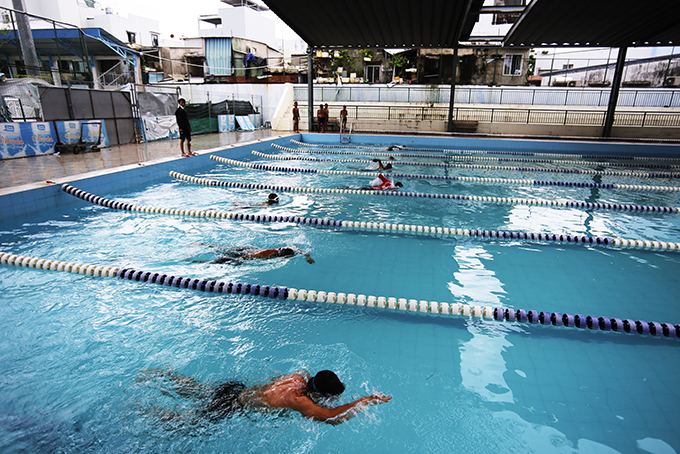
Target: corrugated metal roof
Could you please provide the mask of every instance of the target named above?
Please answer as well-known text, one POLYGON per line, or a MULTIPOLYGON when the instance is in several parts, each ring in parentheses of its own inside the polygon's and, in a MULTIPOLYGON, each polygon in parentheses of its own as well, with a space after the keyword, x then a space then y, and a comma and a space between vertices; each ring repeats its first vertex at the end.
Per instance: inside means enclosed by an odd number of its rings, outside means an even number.
POLYGON ((365 48, 369 47, 392 48, 452 48, 460 40, 467 40, 477 19, 484 0, 345 0, 338 1, 300 0, 265 0, 266 5, 285 22, 312 48, 365 48))
POLYGON ((680 0, 570 0, 566 1, 548 0, 533 0, 520 18, 513 26, 504 39, 504 46, 553 46, 602 47, 666 46, 680 45, 680 0))

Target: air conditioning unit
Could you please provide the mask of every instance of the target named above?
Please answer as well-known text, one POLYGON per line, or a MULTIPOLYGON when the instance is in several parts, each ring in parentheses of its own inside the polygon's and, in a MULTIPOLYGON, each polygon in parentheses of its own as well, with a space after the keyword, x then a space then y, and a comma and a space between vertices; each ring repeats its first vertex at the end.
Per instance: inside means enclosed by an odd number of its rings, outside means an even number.
POLYGON ((663 86, 666 87, 680 87, 680 76, 669 76, 664 79, 663 86))

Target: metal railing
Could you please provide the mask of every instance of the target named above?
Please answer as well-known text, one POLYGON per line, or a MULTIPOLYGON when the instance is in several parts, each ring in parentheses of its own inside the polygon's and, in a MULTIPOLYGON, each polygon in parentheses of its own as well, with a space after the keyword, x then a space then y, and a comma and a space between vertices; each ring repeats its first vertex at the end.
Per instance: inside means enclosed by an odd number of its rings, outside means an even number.
MULTIPOLYGON (((454 104, 530 105, 555 106, 606 107, 608 105, 611 88, 513 87, 456 86, 454 104)), ((345 86, 314 86, 314 103, 334 102, 418 103, 429 104, 449 104, 450 86, 386 86, 365 85, 345 86)), ((669 88, 657 88, 635 89, 624 88, 619 91, 618 107, 680 107, 680 90, 669 88)), ((295 86, 294 91, 295 100, 299 102, 307 102, 307 86, 295 86)))
MULTIPOLYGON (((601 110, 561 110, 534 108, 514 108, 454 107, 453 119, 463 121, 475 121, 483 123, 500 123, 546 125, 579 126, 604 126, 606 112, 601 110)), ((419 121, 448 121, 448 107, 406 106, 395 107, 389 106, 361 106, 347 106, 349 120, 373 120, 396 121, 402 120, 419 121)), ((614 126, 653 127, 680 127, 680 113, 642 112, 616 112, 614 122, 614 126)), ((329 106, 330 117, 339 117, 341 106, 329 106)), ((302 118, 307 118, 307 105, 299 105, 302 118)))

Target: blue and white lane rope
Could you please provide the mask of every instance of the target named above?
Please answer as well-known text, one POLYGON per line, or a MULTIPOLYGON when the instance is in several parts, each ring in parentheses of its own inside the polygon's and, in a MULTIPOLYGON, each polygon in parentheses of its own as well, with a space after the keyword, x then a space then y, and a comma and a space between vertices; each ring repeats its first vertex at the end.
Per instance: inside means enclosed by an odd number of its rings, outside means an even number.
MULTIPOLYGON (((397 191, 338 189, 287 187, 269 186, 266 188, 287 192, 313 192, 359 194, 384 195, 425 198, 447 199, 525 205, 548 206, 558 206, 588 209, 640 211, 671 213, 680 212, 680 207, 634 205, 586 202, 578 201, 567 201, 534 199, 508 198, 502 197, 447 194, 420 193, 397 191)), ((346 172, 362 176, 367 176, 367 172, 356 172, 275 167, 223 158, 212 155, 211 159, 220 162, 236 166, 260 170, 287 172, 339 174, 346 174, 346 172)), ((184 179, 182 175, 176 172, 173 176, 184 179)))
MULTIPOLYGON (((338 229, 397 234, 424 235, 436 237, 474 237, 516 241, 521 240, 542 242, 547 241, 553 242, 624 247, 646 249, 680 251, 680 243, 572 235, 468 229, 376 222, 338 220, 289 216, 258 215, 239 213, 180 209, 145 206, 113 201, 86 192, 64 183, 61 188, 64 192, 89 202, 113 209, 136 212, 205 218, 212 218, 249 221, 262 223, 277 222, 291 223, 319 227, 329 227, 338 229)), ((171 176, 194 183, 212 186, 245 188, 250 189, 269 189, 263 185, 232 183, 191 177, 171 172, 171 176)))
MULTIPOLYGON (((402 150, 411 151, 420 151, 434 153, 486 154, 518 156, 552 157, 556 158, 579 159, 605 159, 609 160, 614 159, 622 160, 657 161, 680 162, 680 158, 668 157, 648 157, 628 156, 606 155, 586 155, 559 153, 537 152, 504 151, 478 150, 420 148, 404 146, 394 151, 398 152, 402 150)), ((347 144, 338 145, 306 143, 291 139, 290 142, 297 145, 309 147, 330 148, 348 148, 386 151, 386 147, 366 146, 358 146, 347 144)), ((595 163, 592 161, 585 161, 589 163, 595 163)), ((602 163, 608 164, 608 160, 602 163)), ((670 167, 676 167, 679 165, 673 165, 670 167)))
MULTIPOLYGON (((567 173, 590 175, 617 176, 629 176, 643 178, 676 178, 680 176, 680 173, 665 172, 659 173, 632 171, 599 170, 581 169, 547 168, 525 167, 517 167, 451 163, 443 163, 409 162, 397 161, 397 163, 409 165, 444 167, 475 169, 484 169, 514 171, 536 172, 567 173)), ((335 151, 314 151, 290 148, 284 147, 277 144, 271 144, 271 147, 292 153, 315 154, 330 154, 355 155, 355 152, 335 151)), ((389 153, 371 153, 371 155, 382 156, 406 156, 389 153)), ((443 158, 445 157, 429 156, 429 158, 443 158)))
MULTIPOLYGON (((502 184, 518 184, 540 186, 558 186, 615 189, 637 190, 648 191, 680 191, 680 186, 661 186, 635 185, 611 183, 572 182, 549 181, 529 179, 510 179, 483 177, 470 177, 460 176, 438 175, 406 174, 390 172, 391 176, 426 179, 441 179, 457 181, 502 184)), ((274 160, 289 161, 335 162, 342 163, 370 163, 373 161, 368 159, 363 160, 359 159, 330 159, 303 157, 289 157, 278 155, 267 154, 256 151, 250 152, 257 157, 274 160)), ((378 172, 334 171, 318 170, 317 173, 326 173, 360 175, 378 175, 378 172)), ((412 165, 417 166, 422 164, 413 162, 401 162, 400 160, 399 165, 412 165)), ((435 163, 423 164, 428 165, 436 166, 441 164, 435 163)))
POLYGON ((61 271, 88 276, 107 277, 212 293, 249 295, 282 300, 355 306, 406 312, 481 319, 487 321, 526 323, 568 327, 587 328, 591 330, 615 331, 673 338, 680 337, 680 324, 649 322, 638 320, 577 315, 566 313, 516 309, 412 299, 310 290, 254 284, 236 283, 225 281, 182 277, 160 272, 143 271, 132 268, 90 265, 17 255, 0 251, 0 264, 21 267, 55 271, 61 271))

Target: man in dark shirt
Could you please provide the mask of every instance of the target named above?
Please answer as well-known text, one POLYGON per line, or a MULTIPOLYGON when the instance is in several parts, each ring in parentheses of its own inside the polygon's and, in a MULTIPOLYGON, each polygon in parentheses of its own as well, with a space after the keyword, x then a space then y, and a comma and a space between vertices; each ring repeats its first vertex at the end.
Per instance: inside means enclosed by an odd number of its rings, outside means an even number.
POLYGON ((185 108, 186 102, 185 98, 180 98, 178 101, 179 106, 176 111, 175 114, 180 136, 180 149, 183 157, 195 156, 196 154, 191 152, 191 128, 185 108), (186 139, 187 145, 187 152, 184 151, 184 143, 186 139))

